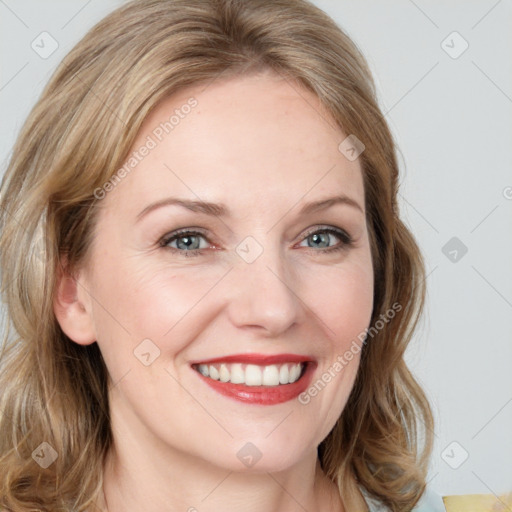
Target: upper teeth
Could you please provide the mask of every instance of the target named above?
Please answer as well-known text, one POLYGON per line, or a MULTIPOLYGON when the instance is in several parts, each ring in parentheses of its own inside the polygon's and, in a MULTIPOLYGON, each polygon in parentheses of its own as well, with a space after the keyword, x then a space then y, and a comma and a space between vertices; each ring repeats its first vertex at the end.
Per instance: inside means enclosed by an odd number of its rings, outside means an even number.
POLYGON ((272 365, 262 366, 250 364, 232 363, 222 363, 218 364, 199 364, 197 368, 202 375, 223 382, 230 382, 234 384, 244 384, 248 386, 277 386, 280 384, 289 384, 297 381, 301 375, 303 367, 303 363, 288 363, 277 365, 272 365))

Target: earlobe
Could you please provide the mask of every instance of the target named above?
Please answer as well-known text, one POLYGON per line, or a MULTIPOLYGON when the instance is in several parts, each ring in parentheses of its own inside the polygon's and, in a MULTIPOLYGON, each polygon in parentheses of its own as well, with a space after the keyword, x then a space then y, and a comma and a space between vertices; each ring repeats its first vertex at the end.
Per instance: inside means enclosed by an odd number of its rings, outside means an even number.
POLYGON ((90 305, 89 297, 83 298, 87 293, 80 285, 77 280, 59 265, 57 271, 57 275, 53 303, 53 308, 58 322, 63 332, 73 341, 81 345, 89 345, 96 341, 96 337, 90 305))

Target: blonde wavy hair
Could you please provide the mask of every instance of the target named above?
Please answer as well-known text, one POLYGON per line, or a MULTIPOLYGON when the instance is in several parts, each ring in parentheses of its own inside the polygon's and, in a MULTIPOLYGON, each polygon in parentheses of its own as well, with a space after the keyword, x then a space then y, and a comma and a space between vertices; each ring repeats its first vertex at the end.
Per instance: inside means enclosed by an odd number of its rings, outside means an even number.
POLYGON ((404 363, 404 353, 420 317, 425 299, 423 259, 412 235, 400 219, 397 205, 398 169, 395 144, 378 105, 375 86, 364 58, 350 38, 322 11, 305 0, 135 0, 119 8, 95 25, 61 62, 23 126, 2 182, 0 210, 1 287, 6 309, 5 330, 0 358, 0 508, 13 512, 87 510, 101 493, 103 460, 112 443, 108 398, 109 376, 97 344, 82 346, 71 341, 61 330, 52 308, 57 277, 64 260, 69 274, 87 262, 99 205, 93 191, 109 180, 122 165, 145 118, 165 98, 186 87, 267 69, 316 94, 344 134, 354 134, 367 146, 361 156, 375 284, 372 325, 397 302, 403 308, 363 346, 358 374, 347 405, 332 431, 317 449, 323 471, 338 487, 347 510, 355 510, 357 484, 395 511, 409 511, 422 496, 432 447, 433 418, 426 396, 404 363), (44 440, 60 455, 46 470, 35 463, 31 454, 44 440))

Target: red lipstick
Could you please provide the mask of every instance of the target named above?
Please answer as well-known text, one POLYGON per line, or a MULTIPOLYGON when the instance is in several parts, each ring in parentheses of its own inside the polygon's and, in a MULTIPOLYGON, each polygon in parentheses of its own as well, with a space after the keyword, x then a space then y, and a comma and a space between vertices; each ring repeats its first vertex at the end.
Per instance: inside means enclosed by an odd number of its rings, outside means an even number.
POLYGON ((282 364, 289 362, 296 363, 309 362, 313 362, 314 360, 308 356, 304 356, 295 354, 284 354, 268 355, 252 353, 240 354, 221 357, 204 360, 193 361, 191 364, 210 364, 226 362, 227 363, 241 363, 261 365, 282 364))
POLYGON ((311 357, 294 354, 265 355, 261 354, 239 354, 192 362, 191 364, 199 378, 212 389, 222 395, 247 404, 272 405, 286 402, 294 399, 307 389, 312 379, 317 363, 311 357), (273 386, 251 386, 244 384, 236 384, 229 382, 223 382, 203 375, 197 371, 198 364, 212 365, 217 363, 237 363, 263 366, 290 363, 303 363, 303 368, 300 378, 292 383, 273 386))

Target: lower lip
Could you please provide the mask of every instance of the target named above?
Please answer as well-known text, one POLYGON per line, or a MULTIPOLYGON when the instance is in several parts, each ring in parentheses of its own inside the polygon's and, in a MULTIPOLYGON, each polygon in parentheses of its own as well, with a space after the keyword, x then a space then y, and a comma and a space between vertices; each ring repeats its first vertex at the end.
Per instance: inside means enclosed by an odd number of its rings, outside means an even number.
POLYGON ((206 377, 201 374, 197 371, 193 370, 205 383, 220 394, 238 401, 246 403, 264 405, 272 405, 286 402, 296 398, 307 389, 312 379, 316 364, 311 362, 308 362, 302 376, 295 382, 291 384, 285 384, 277 386, 248 386, 241 384, 233 384, 229 382, 223 382, 206 377))

